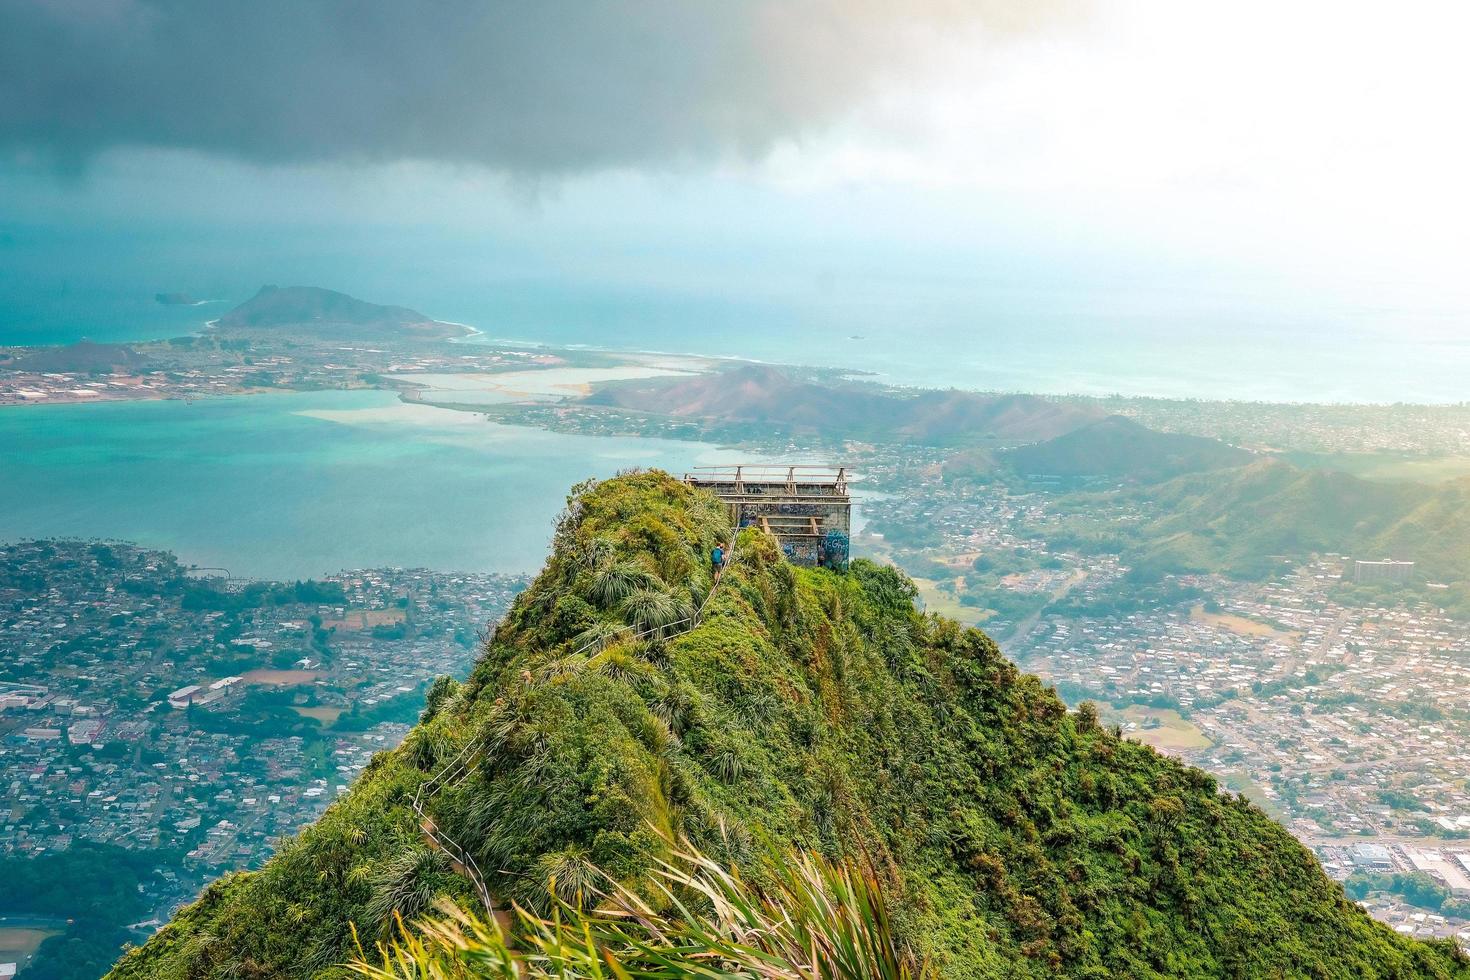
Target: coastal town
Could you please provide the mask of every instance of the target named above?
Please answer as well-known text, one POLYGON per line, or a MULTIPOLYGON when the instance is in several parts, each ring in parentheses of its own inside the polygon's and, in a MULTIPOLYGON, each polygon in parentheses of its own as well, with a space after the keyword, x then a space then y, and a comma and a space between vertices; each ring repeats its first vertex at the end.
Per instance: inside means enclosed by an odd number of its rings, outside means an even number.
POLYGON ((1470 454, 1470 404, 1313 404, 1113 397, 1097 400, 1107 411, 1128 416, 1160 430, 1215 437, 1235 445, 1297 452, 1383 454, 1400 457, 1459 456, 1470 454))
POLYGON ((58 348, 0 348, 0 406, 173 399, 182 400, 294 390, 394 388, 386 376, 393 374, 506 371, 563 364, 564 359, 547 351, 492 344, 421 340, 368 342, 263 336, 229 337, 206 332, 168 340, 130 345, 83 342, 58 348))
POLYGON ((428 683, 437 675, 463 675, 475 658, 486 628, 499 618, 525 581, 499 575, 383 569, 344 572, 311 582, 267 583, 225 580, 214 570, 189 570, 169 554, 115 542, 31 541, 0 545, 0 647, 7 651, 0 678, 0 778, 5 804, 0 827, 0 856, 36 857, 85 843, 151 852, 158 863, 150 894, 154 926, 221 873, 262 864, 281 837, 314 820, 379 752, 397 745, 419 715, 428 683))

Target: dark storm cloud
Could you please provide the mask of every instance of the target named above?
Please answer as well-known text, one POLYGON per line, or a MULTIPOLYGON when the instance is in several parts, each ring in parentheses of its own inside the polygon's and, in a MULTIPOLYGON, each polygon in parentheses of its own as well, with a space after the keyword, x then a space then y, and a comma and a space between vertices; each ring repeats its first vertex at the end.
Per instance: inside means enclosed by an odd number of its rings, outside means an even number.
POLYGON ((919 37, 941 35, 978 18, 1003 31, 1026 25, 1036 2, 924 2, 920 0, 439 0, 0 0, 0 145, 74 165, 113 145, 182 147, 267 162, 420 158, 477 163, 515 172, 546 173, 757 154, 776 141, 830 123, 864 97, 877 76, 914 58, 919 37))

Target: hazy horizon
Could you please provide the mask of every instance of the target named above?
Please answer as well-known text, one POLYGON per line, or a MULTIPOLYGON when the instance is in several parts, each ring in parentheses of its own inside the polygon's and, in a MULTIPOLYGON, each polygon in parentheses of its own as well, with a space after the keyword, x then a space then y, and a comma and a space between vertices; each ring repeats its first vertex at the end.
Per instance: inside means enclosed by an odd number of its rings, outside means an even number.
POLYGON ((1463 172, 1470 146, 1449 120, 1467 69, 1444 48, 1466 15, 1448 4, 1415 4, 1386 19, 1358 6, 1245 4, 1225 14, 1145 0, 1027 5, 862 5, 839 19, 818 0, 792 7, 642 4, 574 32, 541 15, 504 11, 415 20, 388 7, 351 24, 286 6, 238 16, 225 7, 126 0, 103 12, 23 3, 0 14, 15 72, 0 78, 0 273, 0 344, 156 336, 189 316, 147 306, 156 291, 239 301, 264 282, 315 284, 473 324, 489 335, 549 343, 651 348, 856 367, 904 384, 1305 401, 1457 401, 1469 360, 1463 172), (386 52, 438 53, 440 74, 414 68, 390 84, 363 72, 386 52), (37 62, 24 44, 44 37, 54 56, 37 62), (301 32, 285 45, 271 18, 301 32), (658 58, 628 55, 652 37, 658 58))
POLYGON ((680 255, 690 277, 683 285, 639 275, 604 277, 591 268, 567 269, 518 257, 499 261, 493 245, 478 243, 458 251, 430 239, 388 239, 371 259, 360 240, 349 258, 332 249, 283 263, 268 256, 234 257, 226 236, 155 239, 141 258, 128 236, 31 245, 24 230, 11 240, 12 268, 35 272, 0 284, 0 345, 143 341, 193 333, 265 284, 326 286, 376 302, 410 306, 436 318, 469 324, 491 338, 544 345, 689 353, 858 371, 882 382, 909 386, 1279 402, 1452 403, 1466 400, 1462 380, 1470 366, 1470 345, 1443 329, 1454 317, 1442 308, 1397 308, 1362 297, 1319 300, 1267 279, 1245 279, 1238 290, 1186 271, 1171 279, 1142 281, 1108 270, 1013 262, 965 274, 894 268, 869 276, 776 263, 732 271, 728 285, 680 255), (183 292, 204 305, 170 307, 154 300, 159 292, 183 292), (477 258, 488 268, 484 278, 470 278, 454 266, 477 258))

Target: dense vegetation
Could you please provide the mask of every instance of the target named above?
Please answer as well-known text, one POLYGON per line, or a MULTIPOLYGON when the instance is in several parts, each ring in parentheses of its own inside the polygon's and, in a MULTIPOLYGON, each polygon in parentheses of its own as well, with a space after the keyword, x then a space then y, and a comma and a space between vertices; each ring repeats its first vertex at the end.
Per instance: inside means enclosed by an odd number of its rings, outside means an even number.
POLYGON ((0 916, 47 917, 66 921, 63 931, 44 940, 24 972, 25 980, 91 980, 106 971, 130 936, 124 927, 147 915, 147 904, 140 888, 165 856, 156 851, 130 850, 81 840, 65 851, 35 857, 0 858, 0 882, 27 882, 26 887, 0 887, 0 916))
POLYGON ((1354 899, 1363 899, 1376 892, 1387 893, 1401 898, 1409 903, 1436 913, 1459 916, 1470 916, 1470 901, 1455 897, 1449 888, 1424 873, 1376 873, 1356 872, 1344 882, 1345 891, 1354 899))
MULTIPOLYGON (((1446 583, 1450 588, 1433 593, 1436 603, 1459 613, 1470 613, 1470 480, 1462 479, 1433 484, 1367 480, 1331 470, 1302 470, 1280 460, 1264 460, 1233 469, 1182 476, 1166 483, 1099 494, 1074 494, 1057 500, 1057 511, 1068 516, 1045 532, 1053 547, 1122 553, 1131 565, 1154 576, 1172 572, 1221 572, 1241 577, 1261 577, 1316 554, 1341 554, 1374 559, 1389 557, 1416 562, 1414 587, 1422 588, 1425 580, 1446 583), (1147 516, 1120 531, 1117 516, 1132 509, 1147 516)), ((1394 585, 1352 586, 1344 582, 1340 599, 1380 601, 1403 589, 1394 585)))
POLYGON ((1468 487, 1457 480, 1435 486, 1367 481, 1343 473, 1323 470, 1303 471, 1282 462, 1269 461, 1236 470, 1227 479, 1215 474, 1181 478, 1160 488, 1152 498, 1166 516, 1141 530, 1155 558, 1183 567, 1214 566, 1246 573, 1262 568, 1272 554, 1298 558, 1318 552, 1346 553, 1357 557, 1414 556, 1431 574, 1470 579, 1470 552, 1462 547, 1470 532, 1470 507, 1465 506, 1468 487))
POLYGON ((711 588, 705 555, 731 532, 721 504, 660 473, 641 473, 578 489, 569 502, 545 570, 515 604, 466 683, 436 682, 420 724, 398 750, 378 756, 351 792, 258 872, 228 875, 113 971, 115 979, 333 976, 353 953, 350 924, 368 941, 390 937, 395 914, 413 921, 444 895, 472 908, 472 887, 420 831, 409 806, 416 789, 463 755, 475 764, 427 800, 434 825, 470 850, 497 900, 538 913, 589 902, 604 875, 667 912, 653 876, 673 840, 685 840, 760 888, 779 887, 782 858, 793 847, 862 865, 886 895, 897 943, 947 976, 1213 976, 1470 977, 1450 946, 1405 941, 1352 905, 1301 845, 1242 798, 1219 793, 1212 779, 1102 728, 1090 706, 1072 715, 1052 691, 1008 662, 986 635, 913 610, 914 586, 897 571, 856 560, 847 574, 791 567, 770 538, 747 529, 697 629, 676 633, 711 588))
POLYGON ((183 608, 194 610, 213 610, 235 612, 264 606, 300 603, 313 604, 345 604, 346 598, 341 583, 307 580, 287 584, 265 583, 251 583, 238 590, 222 590, 213 581, 184 579, 179 583, 183 608))
POLYGON ((105 374, 121 370, 138 370, 148 366, 148 359, 130 346, 94 342, 84 339, 73 344, 62 346, 45 346, 29 349, 6 366, 34 372, 83 372, 105 374))

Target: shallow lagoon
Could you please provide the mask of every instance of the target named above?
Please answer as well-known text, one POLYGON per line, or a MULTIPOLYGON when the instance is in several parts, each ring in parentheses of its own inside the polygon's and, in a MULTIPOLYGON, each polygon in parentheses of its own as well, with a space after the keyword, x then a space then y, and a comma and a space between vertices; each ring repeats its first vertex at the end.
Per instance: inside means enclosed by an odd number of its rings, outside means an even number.
POLYGON ((301 578, 351 567, 396 566, 511 572, 533 572, 543 562, 555 518, 571 485, 590 476, 607 477, 624 468, 658 466, 678 472, 695 465, 732 461, 744 454, 702 443, 654 439, 578 436, 496 424, 476 414, 403 403, 390 391, 334 391, 175 401, 17 407, 0 410, 0 540, 44 536, 110 537, 173 550, 187 563, 225 567, 238 576, 301 578))
MULTIPOLYGON (((413 384, 415 397, 427 403, 468 405, 498 405, 519 402, 554 402, 589 395, 594 385, 610 382, 691 375, 693 371, 659 366, 626 365, 606 368, 548 368, 492 373, 407 373, 387 375, 388 381, 413 384)), ((688 358, 689 365, 703 363, 688 358)))

